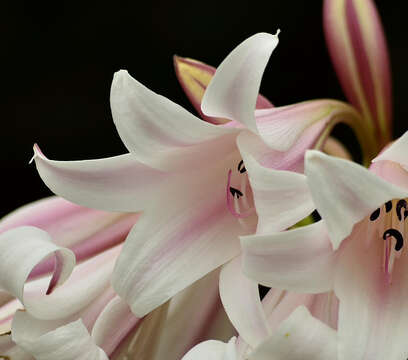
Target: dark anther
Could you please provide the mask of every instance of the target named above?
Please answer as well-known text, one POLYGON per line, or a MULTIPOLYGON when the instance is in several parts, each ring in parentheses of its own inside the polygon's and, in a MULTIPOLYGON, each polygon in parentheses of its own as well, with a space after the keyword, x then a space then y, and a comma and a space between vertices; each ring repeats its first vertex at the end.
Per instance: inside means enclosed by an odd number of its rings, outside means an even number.
POLYGON ((386 210, 387 214, 390 210, 391 212, 392 206, 392 201, 388 201, 385 205, 386 210))
POLYGON ((242 173, 246 172, 246 168, 245 168, 243 160, 241 160, 238 165, 238 170, 241 174, 242 173))
POLYGON ((385 240, 389 237, 391 236, 395 238, 396 240, 395 250, 398 251, 402 249, 404 240, 402 234, 397 230, 392 228, 387 230, 386 230, 383 235, 383 239, 385 240))
POLYGON ((402 199, 398 201, 396 208, 397 215, 399 220, 401 221, 402 219, 401 213, 401 209, 404 208, 406 212, 407 208, 407 202, 403 199, 402 199))
POLYGON ((380 208, 376 209, 370 216, 370 220, 373 221, 374 221, 379 217, 380 213, 380 208))
POLYGON ((237 197, 238 200, 242 195, 243 197, 243 193, 239 190, 232 187, 230 187, 230 191, 233 197, 236 195, 237 197))
POLYGON ((405 210, 404 213, 404 221, 408 216, 408 210, 405 210))

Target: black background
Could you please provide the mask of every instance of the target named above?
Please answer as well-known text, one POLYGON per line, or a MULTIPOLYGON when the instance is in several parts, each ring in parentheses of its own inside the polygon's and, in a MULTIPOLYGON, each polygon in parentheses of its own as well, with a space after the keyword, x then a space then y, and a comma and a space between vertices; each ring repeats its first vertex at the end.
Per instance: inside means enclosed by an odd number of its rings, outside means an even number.
MULTIPOLYGON (((345 99, 333 71, 325 45, 321 23, 321 0, 229 2, 215 1, 89 2, 80 3, 56 1, 52 3, 32 1, 20 3, 13 14, 3 13, 2 23, 7 35, 3 42, 3 58, 11 59, 11 64, 3 66, 3 77, 11 77, 11 85, 4 85, 1 147, 2 155, 2 187, 0 216, 26 203, 51 194, 36 173, 34 165, 28 165, 32 152, 32 144, 37 141, 48 158, 63 160, 89 159, 117 155, 126 151, 117 134, 112 121, 109 106, 110 83, 114 72, 123 68, 148 87, 193 111, 178 83, 173 70, 172 54, 194 58, 217 66, 232 49, 247 37, 261 31, 274 33, 280 27, 280 44, 271 59, 262 83, 262 92, 276 105, 283 105, 303 100, 322 97, 345 99)), ((406 129, 408 82, 407 22, 408 4, 404 1, 377 1, 389 43, 393 72, 395 137, 401 135, 406 129)))

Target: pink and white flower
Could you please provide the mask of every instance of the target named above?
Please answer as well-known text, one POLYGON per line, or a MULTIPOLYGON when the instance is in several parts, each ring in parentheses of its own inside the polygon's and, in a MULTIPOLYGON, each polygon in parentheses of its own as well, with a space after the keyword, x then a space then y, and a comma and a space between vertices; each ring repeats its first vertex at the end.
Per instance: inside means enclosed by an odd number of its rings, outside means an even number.
MULTIPOLYGON (((252 199, 257 196, 257 185, 249 186, 245 166, 242 160, 245 155, 239 143, 246 141, 251 152, 265 166, 302 172, 304 151, 322 145, 333 125, 340 121, 349 122, 362 135, 357 112, 349 106, 340 102, 329 100, 308 101, 279 108, 260 109, 255 111, 261 78, 269 57, 278 43, 278 36, 260 33, 241 43, 221 64, 206 91, 202 106, 203 112, 209 116, 231 119, 224 125, 215 125, 201 120, 165 98, 150 91, 123 71, 115 74, 111 91, 111 104, 114 121, 120 136, 130 153, 112 158, 86 161, 59 162, 47 159, 36 145, 34 159, 42 179, 55 193, 78 204, 110 211, 135 212, 143 210, 139 220, 130 233, 117 262, 112 281, 114 289, 130 306, 137 317, 145 315, 206 274, 239 255, 241 251, 238 236, 255 232, 257 218, 252 199)), ((312 210, 303 204, 294 217, 282 217, 279 211, 269 216, 276 225, 275 230, 279 231, 297 222, 312 210)), ((288 208, 297 208, 298 201, 295 197, 283 198, 276 192, 272 202, 288 208)), ((259 186, 267 186, 259 179, 259 186)))
POLYGON ((262 235, 241 239, 244 250, 244 271, 251 277, 263 284, 297 291, 316 292, 333 290, 339 299, 338 340, 338 359, 406 359, 408 352, 404 334, 408 331, 407 292, 407 254, 405 250, 405 241, 408 229, 408 204, 408 133, 406 133, 378 156, 369 170, 349 161, 328 156, 316 151, 309 151, 306 156, 305 172, 312 197, 322 220, 312 225, 272 235, 262 235))

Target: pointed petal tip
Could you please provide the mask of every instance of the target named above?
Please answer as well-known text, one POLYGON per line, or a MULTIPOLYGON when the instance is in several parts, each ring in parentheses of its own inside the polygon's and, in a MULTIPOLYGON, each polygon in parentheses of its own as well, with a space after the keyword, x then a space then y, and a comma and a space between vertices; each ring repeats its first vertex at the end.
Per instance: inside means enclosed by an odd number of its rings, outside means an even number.
POLYGON ((123 69, 120 70, 115 72, 113 76, 112 86, 115 85, 120 85, 124 83, 122 82, 126 79, 131 77, 127 70, 123 69))

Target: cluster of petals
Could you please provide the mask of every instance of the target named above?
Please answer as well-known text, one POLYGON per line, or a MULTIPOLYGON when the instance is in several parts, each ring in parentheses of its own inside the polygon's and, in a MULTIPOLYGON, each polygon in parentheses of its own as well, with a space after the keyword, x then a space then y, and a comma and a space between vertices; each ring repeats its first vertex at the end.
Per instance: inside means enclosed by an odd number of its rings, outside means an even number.
POLYGON ((114 124, 129 153, 105 159, 77 161, 50 161, 35 144, 33 158, 42 180, 56 195, 24 207, 0 220, 0 360, 143 359, 225 360, 308 359, 402 359, 408 357, 404 339, 408 325, 405 236, 408 232, 408 132, 374 158, 369 170, 348 160, 326 155, 349 156, 328 134, 339 121, 352 127, 362 147, 365 163, 390 140, 391 107, 389 67, 386 46, 379 19, 371 0, 326 0, 324 10, 325 30, 331 56, 345 92, 352 105, 337 100, 317 99, 277 108, 259 93, 262 76, 271 55, 278 44, 278 34, 259 33, 247 39, 231 52, 217 69, 191 59, 175 57, 176 74, 183 88, 202 118, 196 117, 168 99, 149 90, 122 69, 113 76, 110 101, 114 124), (295 227, 316 209, 322 219, 308 226, 295 227), (261 301, 258 284, 271 287, 261 301))

